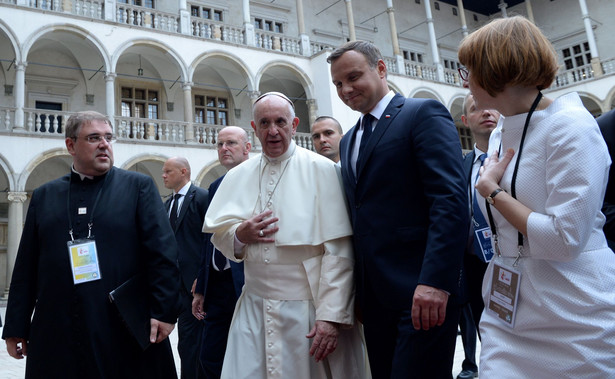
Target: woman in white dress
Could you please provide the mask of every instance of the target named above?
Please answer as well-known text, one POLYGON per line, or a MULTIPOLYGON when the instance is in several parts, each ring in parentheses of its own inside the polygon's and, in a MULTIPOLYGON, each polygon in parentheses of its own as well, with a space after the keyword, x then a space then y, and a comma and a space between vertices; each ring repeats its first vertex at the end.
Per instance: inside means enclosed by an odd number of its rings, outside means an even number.
POLYGON ((489 153, 476 188, 485 201, 481 201, 483 213, 490 222, 495 255, 488 268, 483 281, 483 297, 485 304, 480 326, 482 341, 480 367, 480 378, 615 378, 615 256, 608 246, 602 230, 605 218, 600 211, 607 181, 610 158, 597 124, 575 92, 552 100, 542 96, 541 90, 550 87, 559 68, 553 47, 537 27, 522 16, 492 21, 463 40, 459 50, 459 61, 468 68, 459 70, 465 85, 472 92, 477 108, 497 109, 502 116, 489 141, 489 153))

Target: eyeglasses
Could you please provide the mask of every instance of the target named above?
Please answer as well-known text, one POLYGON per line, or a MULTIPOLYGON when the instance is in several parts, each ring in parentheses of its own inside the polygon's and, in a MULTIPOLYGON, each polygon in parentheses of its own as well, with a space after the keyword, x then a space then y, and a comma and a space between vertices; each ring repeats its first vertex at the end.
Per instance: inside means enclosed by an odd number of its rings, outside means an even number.
POLYGON ((114 143, 117 139, 115 135, 111 134, 107 134, 103 135, 93 134, 94 135, 90 135, 83 137, 72 137, 76 140, 80 138, 87 140, 88 143, 93 144, 99 144, 101 143, 103 139, 108 143, 110 144, 114 143))
POLYGON ((458 73, 460 77, 463 81, 468 81, 469 72, 468 71, 466 67, 459 67, 458 69, 458 73))

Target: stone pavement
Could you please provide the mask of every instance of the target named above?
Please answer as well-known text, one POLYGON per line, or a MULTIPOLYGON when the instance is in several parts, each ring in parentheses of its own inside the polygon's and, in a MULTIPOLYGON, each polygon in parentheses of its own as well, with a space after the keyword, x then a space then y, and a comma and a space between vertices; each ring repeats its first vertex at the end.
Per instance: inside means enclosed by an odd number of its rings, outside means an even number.
MULTIPOLYGON (((25 366, 25 359, 21 360, 16 360, 9 356, 6 350, 6 345, 4 340, 0 340, 0 379, 20 379, 24 378, 25 366)), ((454 379, 461 370, 461 367, 464 356, 463 348, 460 337, 458 337, 453 368, 453 377, 454 379)), ((178 369, 178 377, 179 375, 179 368, 180 366, 179 357, 177 353, 177 328, 175 328, 170 337, 175 359, 176 366, 178 369)), ((0 307, 0 314, 4 322, 5 317, 6 305, 2 304, 0 307)), ((477 350, 480 352, 480 342, 477 350)), ((2 328, 0 328, 0 336, 1 334, 2 328)))

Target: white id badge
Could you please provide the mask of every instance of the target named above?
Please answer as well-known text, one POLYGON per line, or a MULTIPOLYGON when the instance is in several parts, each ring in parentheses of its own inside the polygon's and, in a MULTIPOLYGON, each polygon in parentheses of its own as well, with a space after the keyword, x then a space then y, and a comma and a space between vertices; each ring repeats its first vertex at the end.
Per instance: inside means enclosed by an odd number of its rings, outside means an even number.
POLYGON ((101 279, 101 277, 95 241, 92 239, 79 239, 74 241, 68 241, 67 244, 71 265, 73 275, 74 285, 101 279))
POLYGON ((518 302, 518 296, 521 273, 513 267, 507 266, 494 262, 488 301, 487 310, 494 314, 498 319, 511 328, 514 328, 514 325, 518 302))

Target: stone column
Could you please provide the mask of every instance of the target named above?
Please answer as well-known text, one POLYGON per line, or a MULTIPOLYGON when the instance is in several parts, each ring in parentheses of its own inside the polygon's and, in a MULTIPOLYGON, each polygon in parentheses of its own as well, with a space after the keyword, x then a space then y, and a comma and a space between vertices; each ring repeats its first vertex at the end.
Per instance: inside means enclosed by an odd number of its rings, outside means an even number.
POLYGON ((525 0, 527 14, 528 20, 535 24, 534 16, 533 13, 533 9, 531 4, 531 0, 525 0))
POLYGON ((14 267, 22 231, 23 230, 24 212, 23 205, 27 198, 27 192, 8 192, 9 209, 8 210, 8 225, 7 248, 7 279, 4 294, 2 297, 6 299, 8 295, 11 278, 14 267))
POLYGON ((185 138, 187 142, 194 142, 195 140, 193 122, 194 124, 193 114, 192 107, 193 109, 192 95, 192 91, 193 82, 183 82, 182 86, 184 97, 184 121, 188 123, 186 127, 185 138))
POLYGON ((256 42, 255 35, 254 26, 251 21, 250 9, 249 4, 249 0, 243 0, 243 8, 244 26, 245 40, 245 44, 249 46, 256 46, 256 42))
POLYGON ((187 0, 179 0, 179 4, 180 26, 180 33, 187 35, 192 35, 192 27, 190 17, 190 12, 187 8, 187 0))
POLYGON ((599 54, 595 40, 595 38, 591 24, 591 20, 585 0, 579 0, 587 38, 590 49, 591 57, 592 55, 591 63, 595 78, 601 76, 604 74, 600 61, 599 54))
POLYGON ((107 72, 105 76, 104 75, 105 81, 106 91, 105 95, 106 103, 106 113, 110 120, 112 125, 114 125, 114 130, 117 135, 119 128, 114 124, 115 108, 115 92, 114 81, 117 75, 116 73, 107 72))
POLYGON ((25 94, 25 71, 27 64, 26 62, 16 62, 15 67, 15 72, 16 72, 14 92, 15 104, 15 111, 14 130, 18 130, 23 131, 25 127, 24 118, 25 94))
POLYGON ((387 12, 389 16, 389 20, 391 36, 391 40, 394 54, 396 59, 397 72, 401 74, 405 74, 405 66, 404 61, 399 48, 399 43, 397 33, 395 18, 395 12, 393 7, 392 0, 387 0, 387 12))
POLYGON ((499 9, 500 8, 502 16, 502 18, 507 18, 507 8, 508 4, 503 1, 505 0, 500 0, 500 2, 498 5, 499 9))
MULTIPOLYGON (((460 17, 462 33, 464 37, 468 35, 467 21, 466 20, 465 15, 465 11, 464 7, 463 0, 457 0, 457 3, 460 17)), ((525 0, 528 1, 530 0, 525 0)))
POLYGON ((431 48, 432 56, 432 60, 437 70, 437 77, 438 81, 443 82, 444 80, 444 73, 442 65, 439 59, 439 55, 432 14, 431 11, 431 4, 430 0, 425 0, 426 17, 429 34, 429 39, 431 48))
POLYGON ((302 55, 307 56, 311 56, 311 49, 309 37, 305 31, 305 24, 303 6, 303 0, 296 0, 297 17, 298 21, 299 33, 300 40, 301 50, 302 55))
POLYGON ((117 9, 116 8, 116 0, 104 0, 104 18, 105 20, 115 22, 116 20, 117 9))
POLYGON ((346 4, 346 10, 347 14, 348 24, 349 37, 350 41, 355 41, 356 39, 356 35, 354 21, 353 15, 352 4, 351 0, 344 0, 346 4))
POLYGON ((308 99, 307 98, 306 103, 308 109, 309 125, 309 126, 308 130, 314 122, 318 116, 318 107, 316 101, 316 99, 308 99))

